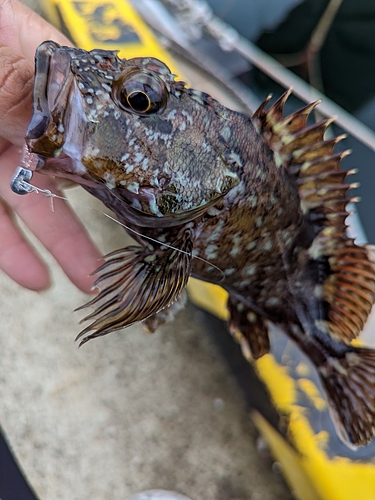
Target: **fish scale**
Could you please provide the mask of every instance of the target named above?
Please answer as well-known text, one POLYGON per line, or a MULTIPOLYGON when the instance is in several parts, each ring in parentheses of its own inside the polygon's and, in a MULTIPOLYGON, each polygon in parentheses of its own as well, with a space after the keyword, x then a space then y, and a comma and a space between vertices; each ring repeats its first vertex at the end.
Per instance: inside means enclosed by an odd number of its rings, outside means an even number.
POLYGON ((268 97, 251 118, 228 109, 208 95, 178 82, 162 62, 152 58, 119 59, 115 51, 73 49, 46 41, 37 49, 33 115, 26 138, 30 152, 38 157, 38 171, 73 179, 110 208, 139 244, 109 254, 104 265, 95 271, 98 294, 86 306, 94 309, 83 321, 92 321, 78 336, 81 344, 141 320, 150 332, 171 318, 183 306, 185 288, 190 275, 222 286, 228 291, 229 331, 240 344, 247 359, 257 359, 270 351, 269 326, 271 322, 281 327, 314 364, 326 391, 332 418, 339 436, 350 447, 362 446, 374 438, 375 430, 375 351, 350 344, 361 332, 375 301, 375 262, 373 248, 357 245, 346 233, 347 204, 350 200, 347 192, 357 184, 345 184, 346 177, 352 173, 340 170, 340 162, 347 152, 336 153, 333 148, 344 136, 325 140, 325 132, 332 118, 308 126, 308 116, 319 103, 315 102, 288 116, 283 116, 284 106, 291 92, 287 92, 270 107, 268 97))

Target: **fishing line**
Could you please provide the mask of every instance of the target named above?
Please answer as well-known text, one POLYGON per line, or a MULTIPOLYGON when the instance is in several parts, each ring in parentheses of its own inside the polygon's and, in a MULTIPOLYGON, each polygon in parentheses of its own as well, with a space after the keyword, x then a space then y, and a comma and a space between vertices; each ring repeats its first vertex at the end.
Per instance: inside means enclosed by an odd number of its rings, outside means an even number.
POLYGON ((141 237, 165 247, 172 249, 189 256, 193 259, 196 259, 201 261, 217 270, 221 275, 219 282, 224 280, 225 276, 224 272, 219 267, 205 259, 201 257, 193 255, 192 252, 185 251, 167 243, 163 242, 141 233, 117 220, 113 217, 96 208, 88 207, 71 201, 65 197, 57 195, 48 189, 41 189, 27 182, 21 181, 20 185, 29 193, 43 194, 50 199, 52 212, 54 212, 53 198, 62 199, 60 200, 66 201, 77 207, 94 211, 99 213, 123 227, 128 231, 141 237))

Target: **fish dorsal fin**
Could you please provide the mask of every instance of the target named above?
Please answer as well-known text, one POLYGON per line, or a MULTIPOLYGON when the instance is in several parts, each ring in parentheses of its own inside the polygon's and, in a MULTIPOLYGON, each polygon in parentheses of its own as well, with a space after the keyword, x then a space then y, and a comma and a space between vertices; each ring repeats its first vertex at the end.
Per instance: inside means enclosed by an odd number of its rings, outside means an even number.
POLYGON ((295 179, 298 187, 302 211, 310 217, 312 225, 316 226, 316 232, 320 232, 323 237, 327 232, 332 239, 333 228, 337 229, 338 236, 341 236, 346 227, 345 220, 349 214, 346 210, 346 204, 350 201, 347 197, 347 190, 358 186, 354 184, 345 184, 346 175, 353 174, 353 170, 346 172, 340 170, 340 160, 350 152, 335 153, 334 145, 346 136, 341 136, 325 140, 324 135, 327 128, 332 122, 332 117, 312 125, 307 125, 308 117, 320 101, 312 103, 284 118, 283 115, 284 105, 290 94, 290 90, 284 94, 267 111, 265 107, 270 98, 267 98, 253 116, 252 120, 258 132, 268 144, 275 156, 275 162, 284 166, 295 179))
POLYGON ((291 92, 290 89, 266 111, 265 107, 270 98, 266 99, 252 117, 255 127, 274 153, 276 163, 283 165, 293 177, 297 184, 303 213, 307 214, 316 232, 323 236, 328 234, 331 239, 335 232, 340 240, 346 227, 345 220, 349 214, 346 210, 346 205, 350 201, 347 196, 347 191, 352 188, 357 187, 357 184, 345 184, 345 178, 356 171, 340 171, 340 160, 350 152, 335 153, 334 147, 345 135, 330 139, 324 140, 325 130, 335 120, 330 118, 311 125, 307 125, 308 117, 320 101, 310 104, 286 117, 282 117, 285 103, 291 92))
POLYGON ((188 229, 181 232, 176 239, 166 245, 153 243, 142 246, 130 246, 108 254, 105 258, 106 262, 94 272, 98 277, 93 285, 99 289, 98 295, 85 305, 81 306, 78 310, 94 306, 95 310, 81 321, 93 320, 93 322, 78 335, 76 340, 81 339, 80 346, 91 339, 131 325, 135 323, 146 319, 173 303, 184 290, 191 272, 191 260, 192 242, 191 231, 188 229))
POLYGON ((310 104, 288 116, 282 117, 285 103, 291 93, 289 89, 267 110, 268 97, 254 114, 252 120, 258 132, 268 144, 275 156, 275 162, 282 168, 286 168, 295 181, 299 192, 301 209, 313 230, 315 236, 308 252, 309 259, 328 263, 328 271, 324 265, 320 282, 322 293, 322 298, 328 305, 326 321, 332 336, 347 343, 359 335, 368 317, 375 299, 375 268, 371 250, 365 246, 358 246, 348 237, 346 220, 348 216, 347 204, 358 200, 348 198, 348 190, 358 185, 345 183, 346 176, 356 171, 340 171, 340 160, 350 152, 335 153, 334 147, 344 136, 327 139, 323 138, 327 128, 334 119, 327 119, 312 125, 307 124, 309 115, 320 101, 310 104))

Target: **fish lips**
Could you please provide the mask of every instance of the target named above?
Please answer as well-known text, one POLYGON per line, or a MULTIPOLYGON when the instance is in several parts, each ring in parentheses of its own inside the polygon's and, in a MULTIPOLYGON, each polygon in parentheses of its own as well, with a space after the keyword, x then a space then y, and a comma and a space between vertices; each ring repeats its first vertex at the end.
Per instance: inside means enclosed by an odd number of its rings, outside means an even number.
MULTIPOLYGON (((29 151, 36 154, 43 159, 56 158, 62 153, 71 159, 69 170, 73 173, 83 174, 85 170, 81 163, 84 137, 87 126, 87 120, 82 110, 82 99, 71 69, 71 57, 75 49, 63 47, 52 41, 45 41, 37 49, 35 59, 35 75, 33 95, 33 115, 27 130, 25 138, 29 151)), ((40 162, 39 170, 43 169, 44 162, 40 162)))

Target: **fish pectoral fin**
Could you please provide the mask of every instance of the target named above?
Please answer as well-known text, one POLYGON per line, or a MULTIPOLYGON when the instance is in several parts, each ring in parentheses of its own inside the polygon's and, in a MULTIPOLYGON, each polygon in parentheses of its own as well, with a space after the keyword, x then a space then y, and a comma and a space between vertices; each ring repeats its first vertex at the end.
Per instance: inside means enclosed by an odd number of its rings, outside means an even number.
POLYGON ((328 325, 331 336, 347 343, 358 336, 361 332, 366 322, 375 301, 375 274, 374 251, 371 246, 357 246, 352 244, 336 250, 328 259, 330 271, 323 284, 324 300, 329 304, 328 313, 328 325))
POLYGON ((131 246, 111 253, 105 257, 106 261, 94 274, 98 276, 94 284, 99 290, 99 294, 86 304, 77 309, 94 306, 95 310, 80 321, 95 320, 80 333, 75 340, 81 339, 80 346, 91 339, 131 325, 137 322, 145 320, 154 315, 174 302, 184 290, 191 272, 191 258, 192 242, 190 231, 186 230, 171 243, 164 245, 131 246))
POLYGON ((330 412, 338 434, 345 444, 352 448, 365 445, 373 439, 375 434, 375 350, 364 348, 352 348, 343 356, 335 358, 330 357, 321 365, 317 367, 324 387, 327 392, 330 412))
POLYGON ((230 315, 229 324, 229 329, 234 338, 240 343, 242 351, 246 359, 250 361, 257 359, 269 352, 270 346, 268 331, 268 327, 264 319, 252 311, 239 300, 230 297, 227 306, 230 315))
POLYGON ((185 307, 187 300, 187 294, 185 288, 175 301, 168 306, 158 312, 144 320, 143 320, 142 324, 145 329, 148 333, 152 333, 158 328, 163 325, 172 321, 177 313, 179 311, 185 307))

